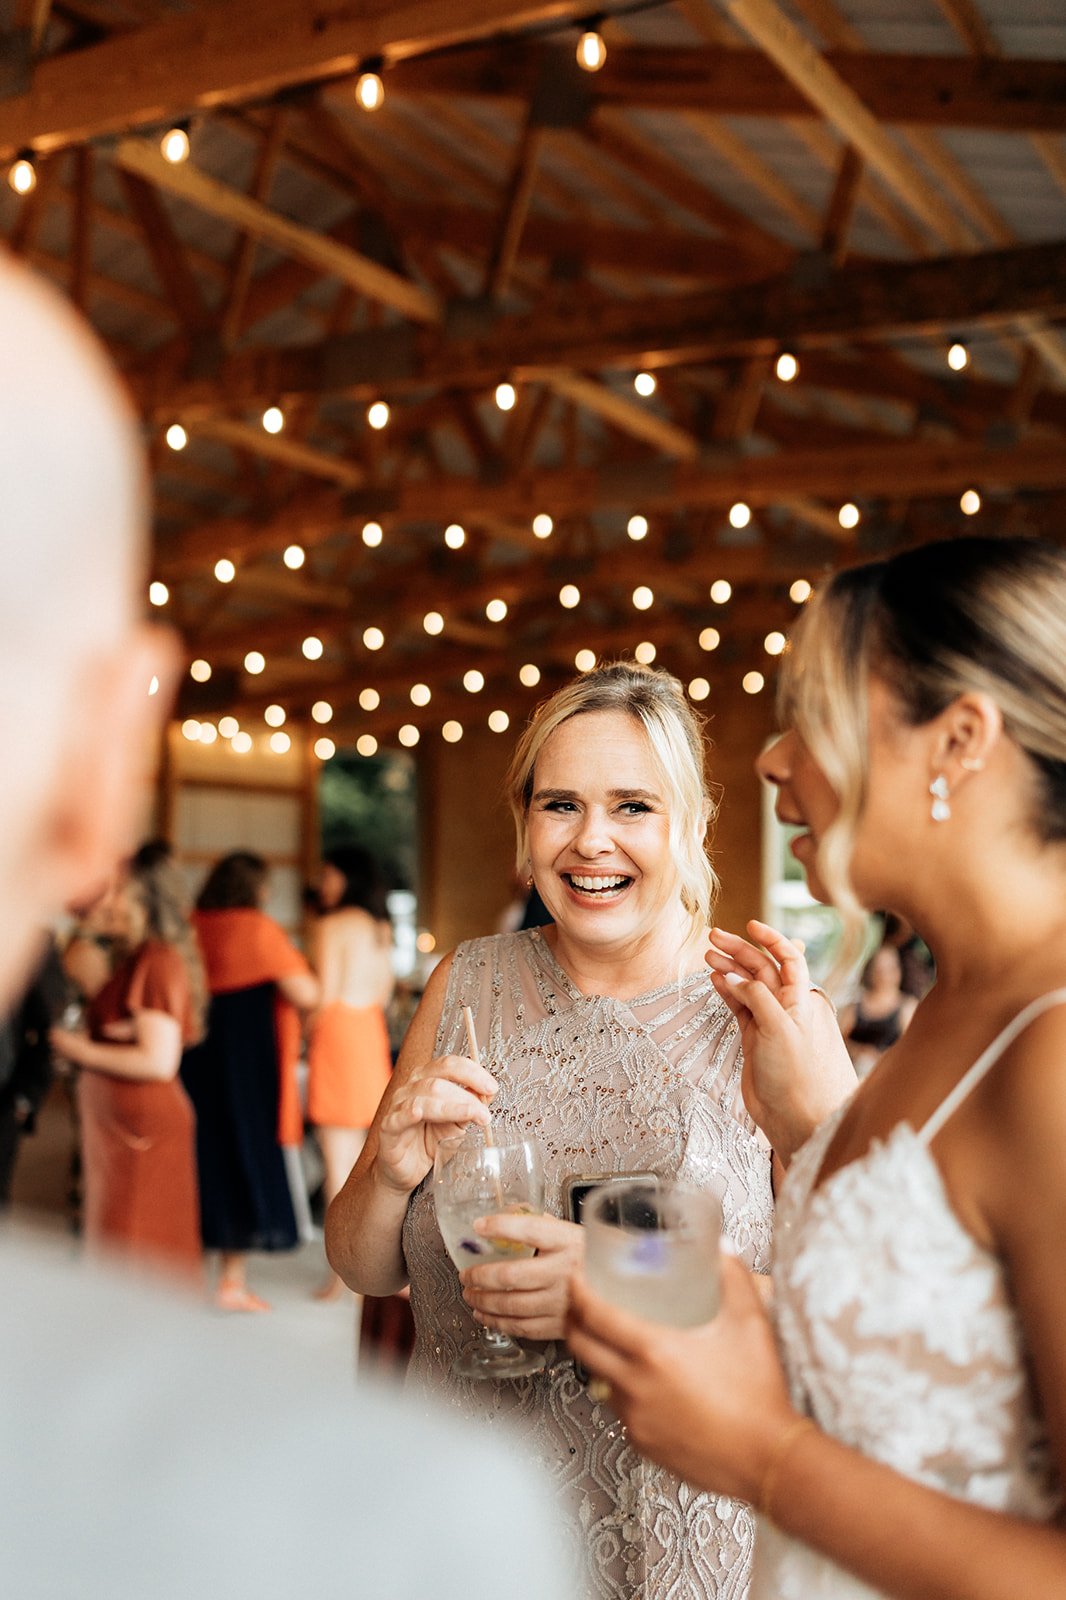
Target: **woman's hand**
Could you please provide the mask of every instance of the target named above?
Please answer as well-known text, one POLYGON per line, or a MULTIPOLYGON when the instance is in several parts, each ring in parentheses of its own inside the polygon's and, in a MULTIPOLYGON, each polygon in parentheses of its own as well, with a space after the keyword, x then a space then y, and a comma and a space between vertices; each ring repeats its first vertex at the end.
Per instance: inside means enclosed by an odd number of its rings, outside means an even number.
POLYGON ((742 1089, 746 1107, 785 1165, 813 1131, 855 1088, 855 1073, 829 1003, 811 990, 809 973, 801 946, 768 925, 753 920, 746 926, 756 944, 715 927, 706 956, 716 991, 738 1019, 744 1058, 742 1089))
POLYGON ((410 1194, 431 1170, 438 1145, 446 1138, 462 1135, 472 1121, 487 1128, 491 1120, 485 1103, 497 1092, 498 1084, 488 1070, 466 1057, 448 1055, 415 1067, 398 1087, 378 1127, 374 1169, 379 1180, 389 1188, 410 1194))
POLYGON ((84 1066, 87 1056, 86 1046, 90 1044, 87 1035, 58 1026, 53 1026, 49 1031, 49 1040, 53 1053, 76 1065, 84 1066))
POLYGON ((548 1215, 503 1214, 478 1219, 474 1230, 481 1236, 503 1239, 537 1249, 536 1257, 492 1262, 465 1269, 461 1274, 464 1296, 479 1323, 512 1336, 541 1341, 560 1339, 564 1336, 570 1281, 584 1261, 584 1236, 579 1226, 548 1215))
POLYGON ((696 1328, 676 1328, 647 1321, 612 1307, 577 1277, 572 1284, 566 1338, 574 1357, 610 1387, 609 1403, 623 1422, 636 1449, 700 1489, 756 1502, 778 1439, 795 1418, 767 1314, 751 1275, 736 1259, 723 1253, 721 1260, 721 1308, 712 1322, 696 1328))

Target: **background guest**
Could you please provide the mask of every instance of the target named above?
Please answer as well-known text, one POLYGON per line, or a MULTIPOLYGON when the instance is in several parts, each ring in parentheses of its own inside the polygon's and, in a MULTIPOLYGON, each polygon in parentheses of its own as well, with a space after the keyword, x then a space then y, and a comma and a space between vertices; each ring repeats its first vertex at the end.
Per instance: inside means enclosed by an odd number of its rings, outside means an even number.
POLYGON ((864 966, 860 981, 860 995, 857 1001, 842 1008, 839 1015, 841 1031, 859 1077, 866 1076, 887 1049, 897 1042, 909 1024, 918 1002, 914 996, 904 993, 902 986, 902 963, 898 947, 886 942, 881 944, 864 966))

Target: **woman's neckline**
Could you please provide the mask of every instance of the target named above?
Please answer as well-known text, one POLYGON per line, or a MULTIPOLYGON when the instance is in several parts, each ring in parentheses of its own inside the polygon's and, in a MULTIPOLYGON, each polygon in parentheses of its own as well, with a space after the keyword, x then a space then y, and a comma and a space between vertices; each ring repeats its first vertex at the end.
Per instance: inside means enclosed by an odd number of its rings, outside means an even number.
POLYGON ((649 990, 633 996, 621 997, 601 991, 586 991, 581 989, 559 959, 541 928, 534 928, 529 931, 536 946, 541 949, 548 964, 573 998, 580 999, 606 998, 632 1008, 659 998, 671 992, 700 981, 709 980, 709 971, 705 968, 666 981, 649 990))

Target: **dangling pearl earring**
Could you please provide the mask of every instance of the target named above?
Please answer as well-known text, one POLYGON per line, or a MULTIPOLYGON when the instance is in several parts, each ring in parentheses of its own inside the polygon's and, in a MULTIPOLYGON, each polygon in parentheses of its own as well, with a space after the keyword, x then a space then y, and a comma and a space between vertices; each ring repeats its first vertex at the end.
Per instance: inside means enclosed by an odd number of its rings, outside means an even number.
POLYGON ((949 802, 949 787, 945 774, 940 774, 930 783, 929 792, 932 797, 931 816, 935 822, 949 820, 951 816, 951 810, 949 802))

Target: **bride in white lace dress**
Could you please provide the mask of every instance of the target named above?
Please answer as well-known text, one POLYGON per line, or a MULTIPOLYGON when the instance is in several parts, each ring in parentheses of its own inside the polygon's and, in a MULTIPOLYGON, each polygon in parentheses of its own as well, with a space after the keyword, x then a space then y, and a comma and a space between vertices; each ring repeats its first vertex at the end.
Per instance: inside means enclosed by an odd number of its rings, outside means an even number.
MULTIPOLYGON (((471 941, 442 963, 431 978, 363 1157, 328 1216, 327 1243, 332 1263, 351 1286, 371 1295, 391 1292, 409 1279, 418 1335, 409 1382, 420 1394, 491 1424, 520 1428, 519 1447, 542 1462, 559 1491, 561 1536, 570 1539, 583 1593, 607 1600, 744 1600, 750 1577, 755 1525, 749 1509, 728 1497, 696 1492, 637 1457, 610 1410, 593 1400, 562 1343, 569 1279, 581 1256, 581 1231, 564 1217, 564 1180, 639 1171, 681 1178, 721 1199, 727 1236, 748 1268, 765 1273, 769 1263, 772 1206, 770 1150, 742 1103, 738 1025, 715 991, 704 961, 714 882, 703 843, 711 807, 704 784, 702 736, 678 682, 667 675, 621 664, 585 675, 543 705, 518 746, 508 785, 523 859, 555 921, 550 928, 471 941), (532 1137, 540 1145, 546 1173, 546 1216, 494 1218, 491 1232, 537 1247, 537 1256, 467 1269, 460 1280, 443 1247, 427 1182, 438 1141, 464 1122, 490 1120, 498 1136, 532 1137), (507 1383, 453 1378, 450 1363, 475 1332, 475 1321, 548 1346, 546 1371, 507 1383), (468 1004, 474 1013, 484 1065, 469 1060, 462 1015, 468 1004)), ((796 1143, 854 1081, 829 1008, 818 1000, 830 1067, 790 1135, 796 1143)))
MULTIPOLYGON (((1062 1488, 1066 1472, 1066 800, 1066 554, 1035 542, 962 539, 836 575, 802 623, 783 691, 785 734, 759 761, 778 791, 778 816, 805 830, 792 845, 816 894, 853 912, 859 904, 898 911, 921 933, 937 960, 937 981, 905 1034, 848 1102, 829 1117, 791 1162, 777 1211, 771 1323, 749 1274, 727 1261, 722 1315, 705 1330, 666 1332, 620 1314, 578 1287, 570 1335, 573 1350, 613 1388, 614 1403, 638 1446, 698 1487, 730 1494, 760 1507, 752 1600, 863 1600, 876 1594, 918 1600, 986 1600, 1066 1594, 1062 1488)), ((762 948, 715 934, 715 984, 740 1022, 747 1064, 745 1100, 772 1140, 791 1074, 804 1060, 808 999, 802 954, 774 930, 752 925, 762 948)))

